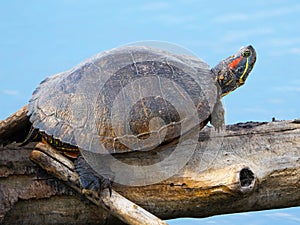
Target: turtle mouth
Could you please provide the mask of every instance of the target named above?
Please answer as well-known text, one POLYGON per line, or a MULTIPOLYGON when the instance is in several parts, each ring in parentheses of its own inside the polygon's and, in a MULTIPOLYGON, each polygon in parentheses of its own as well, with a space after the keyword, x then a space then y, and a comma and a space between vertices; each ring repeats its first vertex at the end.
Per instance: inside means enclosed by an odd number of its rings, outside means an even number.
POLYGON ((240 86, 244 84, 249 74, 252 70, 256 61, 256 53, 254 49, 251 45, 248 46, 244 48, 243 48, 239 51, 239 55, 241 56, 237 57, 230 62, 228 66, 231 71, 236 75, 236 81, 239 85, 237 86, 240 86))
POLYGON ((254 63, 255 65, 257 55, 255 50, 252 45, 250 45, 246 47, 246 51, 247 49, 250 53, 250 54, 247 58, 249 59, 249 63, 250 67, 251 68, 249 72, 251 71, 254 66, 254 63))
POLYGON ((249 65, 249 57, 244 57, 240 56, 242 57, 236 59, 235 61, 237 62, 236 66, 233 70, 236 76, 236 80, 238 84, 242 85, 244 84, 247 77, 251 70, 248 69, 252 67, 250 66, 249 65))
POLYGON ((244 84, 244 83, 247 78, 249 74, 252 70, 256 61, 256 52, 254 48, 250 45, 246 47, 246 51, 249 51, 249 55, 243 57, 245 58, 242 60, 245 66, 245 69, 241 76, 239 78, 239 82, 241 85, 244 84))

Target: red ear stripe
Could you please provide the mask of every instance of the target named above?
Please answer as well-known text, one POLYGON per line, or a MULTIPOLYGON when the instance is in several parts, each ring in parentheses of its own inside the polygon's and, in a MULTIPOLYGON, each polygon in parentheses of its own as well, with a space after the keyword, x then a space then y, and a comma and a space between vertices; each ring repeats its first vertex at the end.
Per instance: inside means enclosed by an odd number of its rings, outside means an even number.
POLYGON ((243 58, 241 55, 240 57, 232 61, 228 66, 230 69, 235 69, 236 67, 243 58))

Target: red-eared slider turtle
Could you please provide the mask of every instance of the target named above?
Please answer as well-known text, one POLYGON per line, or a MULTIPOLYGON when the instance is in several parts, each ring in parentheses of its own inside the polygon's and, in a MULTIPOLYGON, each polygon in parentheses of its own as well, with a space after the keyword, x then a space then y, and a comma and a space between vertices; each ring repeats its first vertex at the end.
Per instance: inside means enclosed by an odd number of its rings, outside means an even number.
MULTIPOLYGON (((78 149, 101 154, 114 154, 135 151, 147 151, 175 139, 196 127, 202 129, 209 121, 218 129, 224 125, 224 112, 219 97, 224 96, 244 84, 256 61, 256 52, 252 46, 243 47, 234 55, 222 61, 212 69, 204 62, 196 57, 171 53, 160 49, 142 46, 126 46, 103 52, 91 58, 68 71, 51 76, 45 79, 34 92, 28 107, 28 114, 33 128, 25 143, 37 136, 41 137, 49 144, 60 151, 72 153, 79 153, 78 149)), ((97 175, 91 176, 90 170, 82 157, 77 159, 76 164, 83 187, 100 190, 104 187, 111 187, 107 179, 97 175)))

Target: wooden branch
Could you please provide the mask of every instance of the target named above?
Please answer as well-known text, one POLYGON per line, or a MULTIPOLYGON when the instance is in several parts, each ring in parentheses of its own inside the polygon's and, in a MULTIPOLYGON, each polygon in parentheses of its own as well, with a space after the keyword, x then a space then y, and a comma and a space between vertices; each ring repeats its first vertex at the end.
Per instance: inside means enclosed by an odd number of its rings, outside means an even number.
POLYGON ((26 105, 23 107, 15 113, 8 117, 7 119, 0 121, 0 144, 6 144, 14 142, 22 142, 28 133, 28 130, 31 125, 28 119, 27 114, 27 105, 26 105))
MULTIPOLYGON (((143 224, 156 225, 168 225, 155 216, 122 196, 113 190, 111 196, 106 189, 100 199, 97 192, 89 191, 85 197, 95 204, 109 210, 110 213, 124 222, 128 224, 137 225, 143 224)), ((42 143, 38 143, 35 149, 31 154, 30 159, 47 171, 47 172, 64 181, 72 188, 78 192, 82 193, 78 176, 76 172, 74 172, 74 166, 71 161, 59 154, 53 150, 48 146, 42 143)))
MULTIPOLYGON (((266 123, 256 123, 250 122, 227 126, 227 131, 223 137, 217 135, 213 137, 209 135, 210 128, 205 129, 201 134, 198 145, 193 155, 185 167, 172 177, 159 183, 140 187, 131 187, 116 185, 112 189, 139 205, 160 218, 165 219, 184 217, 205 217, 219 214, 298 206, 300 205, 300 120, 266 123), (206 144, 213 139, 221 140, 220 146, 210 146, 206 144), (202 146, 206 146, 205 151, 202 146)), ((4 194, 0 196, 0 223, 9 224, 24 222, 24 218, 28 218, 30 224, 52 224, 59 223, 78 224, 82 223, 97 224, 116 224, 120 223, 107 211, 87 202, 79 201, 80 195, 63 184, 71 182, 75 179, 70 177, 64 182, 58 181, 28 160, 29 156, 34 148, 33 144, 19 149, 14 143, 0 149, 0 191, 4 194)), ((137 155, 120 155, 121 160, 134 161, 141 158, 137 155)), ((155 155, 146 153, 143 157, 151 161, 155 155)), ((70 165, 62 164, 63 168, 72 169, 70 165)), ((162 155, 168 153, 168 149, 162 149, 162 155)))

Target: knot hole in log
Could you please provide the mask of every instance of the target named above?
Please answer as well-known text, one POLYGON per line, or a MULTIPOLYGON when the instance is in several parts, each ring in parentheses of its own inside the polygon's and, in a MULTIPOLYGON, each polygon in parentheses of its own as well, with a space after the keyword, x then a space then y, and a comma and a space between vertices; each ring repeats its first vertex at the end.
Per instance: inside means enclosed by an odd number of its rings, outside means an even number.
POLYGON ((241 187, 242 192, 248 192, 254 189, 256 179, 254 174, 250 168, 246 167, 244 168, 242 168, 239 173, 239 179, 241 187))

